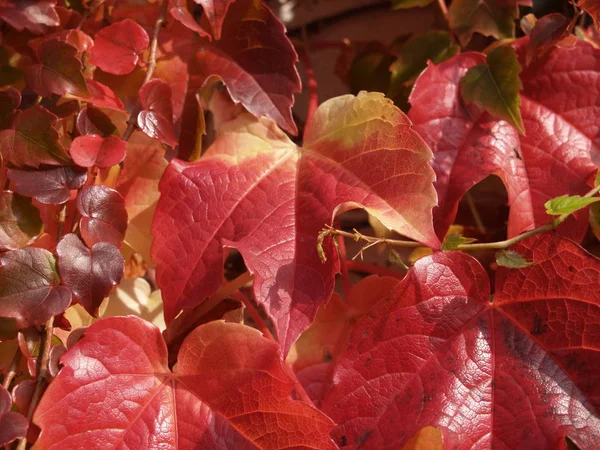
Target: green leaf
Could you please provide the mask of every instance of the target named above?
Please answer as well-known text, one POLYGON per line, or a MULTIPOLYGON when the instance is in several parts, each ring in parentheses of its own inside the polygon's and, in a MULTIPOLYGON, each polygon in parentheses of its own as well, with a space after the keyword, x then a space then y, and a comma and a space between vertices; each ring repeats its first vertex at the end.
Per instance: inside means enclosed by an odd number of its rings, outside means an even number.
POLYGON ((407 9, 418 7, 423 7, 427 6, 435 0, 392 0, 392 10, 407 9))
POLYGON ((426 67, 429 60, 435 65, 459 53, 461 48, 454 40, 451 35, 443 31, 433 31, 422 34, 416 34, 412 36, 397 50, 398 58, 389 68, 392 73, 388 97, 393 98, 399 95, 407 84, 412 85, 417 77, 426 67))
POLYGON ((593 203, 600 201, 600 197, 584 197, 577 195, 570 196, 564 195, 550 200, 545 203, 546 213, 550 215, 557 215, 570 214, 584 208, 593 203))
POLYGON ((379 92, 386 93, 389 88, 391 76, 389 68, 394 60, 394 55, 391 54, 387 48, 376 42, 367 45, 363 51, 356 56, 352 63, 348 74, 350 89, 353 94, 357 94, 361 91, 379 92))
POLYGON ((487 36, 491 36, 497 39, 513 38, 515 33, 515 20, 518 16, 518 6, 519 0, 508 0, 501 2, 497 0, 453 0, 448 11, 448 20, 451 28, 456 34, 463 45, 466 45, 470 40, 473 33, 477 32, 487 36))
POLYGON ((526 260, 522 255, 517 252, 510 250, 501 250, 496 253, 496 261, 499 266, 510 268, 521 268, 528 267, 535 264, 526 260))
POLYGON ((598 172, 595 177, 594 183, 594 187, 598 186, 600 183, 600 172, 598 172))
POLYGON ((401 267, 406 270, 409 270, 409 268, 403 260, 399 253, 395 250, 390 248, 388 256, 388 260, 393 264, 401 267))
POLYGON ((0 251, 12 250, 26 246, 36 237, 41 233, 43 225, 38 209, 32 205, 31 199, 21 196, 10 191, 0 191, 0 251))
POLYGON ((498 118, 505 120, 517 129, 520 134, 525 134, 520 109, 520 97, 519 92, 523 87, 519 77, 522 68, 518 61, 514 48, 507 46, 500 46, 491 51, 487 57, 487 64, 482 64, 472 67, 462 79, 460 83, 463 100, 468 104, 475 103, 479 108, 483 109, 498 118))
POLYGON ((441 249, 447 251, 454 250, 461 245, 473 243, 477 240, 473 238, 468 238, 463 236, 459 234, 450 234, 452 235, 447 235, 442 244, 441 249))

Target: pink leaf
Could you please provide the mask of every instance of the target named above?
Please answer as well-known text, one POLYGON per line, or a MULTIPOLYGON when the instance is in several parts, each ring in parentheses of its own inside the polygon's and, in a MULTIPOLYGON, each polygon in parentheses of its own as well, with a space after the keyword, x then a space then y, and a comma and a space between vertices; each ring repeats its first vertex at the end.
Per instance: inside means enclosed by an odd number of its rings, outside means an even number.
POLYGON ((101 168, 107 168, 119 163, 124 159, 126 153, 127 143, 116 136, 103 137, 96 135, 88 135, 75 138, 72 143, 70 152, 74 162, 81 167, 90 167, 95 166, 101 168))
POLYGON ((149 46, 149 38, 147 32, 139 25, 130 19, 126 19, 101 29, 95 36, 95 44, 91 51, 92 55, 90 62, 109 74, 124 75, 133 71, 140 59, 140 55, 149 46))

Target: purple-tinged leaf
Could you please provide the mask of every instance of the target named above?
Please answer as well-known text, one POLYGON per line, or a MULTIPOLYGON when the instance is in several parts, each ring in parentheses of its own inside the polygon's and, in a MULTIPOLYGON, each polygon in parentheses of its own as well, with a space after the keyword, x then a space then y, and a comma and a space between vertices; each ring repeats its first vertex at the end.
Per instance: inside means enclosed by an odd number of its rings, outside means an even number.
POLYGON ((138 124, 144 133, 153 138, 157 138, 169 146, 174 147, 178 144, 173 125, 173 112, 171 99, 172 93, 170 86, 165 82, 159 79, 152 79, 140 89, 139 98, 141 110, 138 116, 138 124))
POLYGON ((83 168, 66 166, 54 169, 29 171, 14 169, 8 169, 8 178, 12 183, 14 191, 21 195, 34 198, 39 202, 45 204, 61 204, 66 202, 70 196, 70 190, 79 189, 87 181, 87 171, 83 168))
POLYGON ((15 319, 19 328, 25 328, 45 322, 52 316, 62 313, 71 303, 71 291, 63 286, 59 286, 60 280, 56 267, 55 256, 45 249, 27 247, 23 249, 7 252, 0 255, 0 317, 11 318, 15 319))
POLYGON ((57 244, 58 264, 63 284, 71 289, 74 297, 86 310, 90 315, 97 316, 99 307, 103 300, 120 281, 124 273, 124 260, 118 248, 107 242, 96 243, 89 250, 83 243, 76 234, 69 233, 57 244))
POLYGON ((77 198, 77 208, 82 217, 80 220, 80 229, 82 237, 87 246, 91 248, 95 244, 101 242, 106 242, 111 243, 120 249, 127 226, 127 213, 125 209, 123 197, 117 191, 101 185, 96 185, 87 187, 80 192, 77 198))
POLYGON ((25 416, 19 413, 11 411, 12 403, 12 399, 10 394, 4 386, 0 386, 0 447, 9 444, 15 440, 26 436, 29 424, 29 423, 25 416))

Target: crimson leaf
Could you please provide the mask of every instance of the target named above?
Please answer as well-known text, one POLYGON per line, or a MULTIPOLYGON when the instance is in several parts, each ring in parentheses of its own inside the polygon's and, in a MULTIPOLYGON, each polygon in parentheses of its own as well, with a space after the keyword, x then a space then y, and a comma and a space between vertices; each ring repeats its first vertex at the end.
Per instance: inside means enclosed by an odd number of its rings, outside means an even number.
POLYGON ((89 250, 83 243, 76 234, 70 233, 63 237, 57 246, 58 260, 58 266, 63 284, 71 289, 74 297, 92 316, 97 316, 99 306, 108 295, 114 286, 118 284, 124 273, 124 260, 118 248, 107 242, 96 243, 89 250))
POLYGON ((54 127, 58 118, 41 106, 35 106, 24 111, 18 111, 11 128, 0 132, 0 152, 6 160, 18 167, 28 166, 37 168, 41 164, 57 165, 68 163, 70 159, 59 141, 58 133, 54 127))
POLYGON ((60 280, 56 268, 55 257, 45 249, 35 248, 24 248, 0 254, 0 317, 11 318, 15 319, 19 328, 26 328, 30 326, 43 323, 52 316, 62 313, 69 305, 71 301, 71 293, 69 289, 59 285, 60 280))
POLYGON ((8 177, 12 183, 14 192, 25 196, 34 198, 41 203, 46 204, 61 204, 66 202, 70 196, 70 190, 78 189, 87 181, 87 170, 76 167, 71 167, 67 166, 54 169, 29 171, 14 169, 8 169, 8 177))
POLYGON ((600 274, 600 262, 571 241, 552 235, 538 235, 516 248, 535 263, 532 267, 499 270, 494 299, 491 303, 488 277, 478 261, 466 254, 441 252, 419 259, 391 296, 379 303, 356 324, 344 353, 338 358, 333 377, 333 387, 325 399, 323 409, 338 425, 332 436, 339 442, 363 448, 399 449, 424 426, 434 426, 442 432, 445 448, 556 448, 566 435, 582 450, 594 450, 600 440, 600 385, 589 381, 600 368, 600 340, 597 331, 600 314, 600 294, 588 284, 600 274))
POLYGON ((19 91, 12 87, 8 87, 10 88, 0 91, 0 130, 10 127, 11 122, 14 116, 14 114, 21 102, 21 95, 19 91))
POLYGON ((338 267, 336 255, 332 250, 330 240, 326 240, 327 254, 333 256, 323 265, 315 248, 320 228, 331 222, 335 213, 361 206, 377 217, 388 227, 433 247, 440 246, 431 228, 431 209, 435 203, 432 171, 429 165, 430 151, 413 129, 406 116, 381 94, 362 92, 357 97, 349 95, 329 100, 319 107, 306 127, 303 148, 298 148, 269 118, 256 119, 246 113, 220 127, 221 132, 212 146, 197 163, 173 160, 160 181, 161 194, 153 225, 153 257, 157 265, 157 281, 162 290, 166 320, 170 323, 181 309, 196 306, 220 286, 222 278, 222 246, 232 246, 240 250, 250 271, 255 274, 254 288, 256 297, 273 321, 282 346, 286 352, 300 333, 310 325, 319 306, 329 299, 338 267))
POLYGON ((68 44, 57 39, 52 39, 43 42, 38 49, 37 53, 40 64, 31 65, 25 69, 25 79, 29 87, 38 94, 44 97, 48 97, 53 93, 60 95, 71 94, 88 98, 89 94, 87 87, 82 71, 82 64, 76 56, 78 52, 76 48, 68 44))
POLYGON ((37 445, 41 448, 80 448, 101 449, 109 447, 148 448, 296 448, 335 449, 329 435, 331 421, 316 409, 304 403, 290 399, 293 382, 281 365, 278 345, 247 326, 219 321, 202 325, 187 336, 180 350, 174 373, 170 371, 167 362, 167 349, 158 328, 141 319, 130 316, 107 318, 95 323, 86 330, 83 338, 62 357, 63 368, 48 389, 35 413, 33 420, 42 430, 37 445), (110 408, 98 414, 98 406, 117 398, 110 408))
POLYGON ((265 115, 273 120, 283 129, 293 134, 298 132, 291 114, 294 93, 300 92, 300 80, 294 64, 297 60, 297 56, 291 43, 285 34, 285 27, 263 3, 250 0, 237 0, 231 6, 223 24, 221 40, 210 43, 204 43, 196 56, 200 71, 207 78, 212 75, 220 77, 224 82, 233 100, 243 104, 249 111, 257 116, 265 115))
POLYGON ((127 225, 127 213, 124 206, 124 199, 118 192, 103 185, 96 185, 84 188, 79 194, 77 198, 77 210, 81 214, 80 225, 80 229, 82 237, 87 246, 91 248, 95 244, 101 242, 106 242, 111 243, 120 249, 127 225))
POLYGON ((91 63, 97 66, 105 72, 117 75, 124 75, 133 71, 140 59, 140 55, 149 46, 149 37, 145 30, 139 25, 131 19, 126 19, 120 22, 114 23, 107 27, 101 29, 95 36, 95 41, 94 46, 91 51, 91 63))

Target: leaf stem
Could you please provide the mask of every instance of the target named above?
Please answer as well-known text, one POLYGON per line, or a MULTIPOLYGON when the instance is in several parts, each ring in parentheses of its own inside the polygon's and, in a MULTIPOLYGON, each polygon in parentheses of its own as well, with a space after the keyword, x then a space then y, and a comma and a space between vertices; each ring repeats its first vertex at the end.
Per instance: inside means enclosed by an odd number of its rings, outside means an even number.
POLYGON ((89 8, 85 11, 80 20, 74 29, 77 30, 81 29, 81 28, 85 22, 96 10, 99 7, 103 4, 105 0, 97 0, 91 4, 89 8))
POLYGON ((465 193, 465 199, 469 208, 474 221, 476 226, 478 230, 481 234, 486 234, 486 229, 480 216, 475 204, 472 196, 470 192, 465 193))
MULTIPOLYGON (((357 241, 361 241, 365 242, 370 246, 383 243, 391 246, 409 248, 423 247, 421 243, 414 241, 400 240, 366 236, 354 229, 352 233, 337 229, 328 226, 319 233, 317 244, 317 250, 322 260, 326 262, 326 256, 323 251, 322 243, 326 236, 341 236, 351 238, 357 241)), ((456 250, 468 251, 471 250, 496 249, 505 249, 523 240, 541 233, 554 230, 572 214, 566 213, 557 217, 549 223, 509 239, 495 242, 465 244, 457 246, 456 250)), ((582 197, 589 198, 600 192, 600 186, 599 184, 582 197)))
POLYGON ((448 10, 444 0, 437 0, 438 5, 446 21, 448 21, 448 10))
MULTIPOLYGON (((30 422, 42 396, 44 389, 49 377, 49 358, 52 345, 54 315, 45 323, 44 340, 39 362, 39 369, 36 386, 31 400, 27 414, 27 418, 30 422)), ((25 450, 27 443, 27 437, 26 437, 20 439, 16 450, 25 450)))
MULTIPOLYGON (((157 20, 156 20, 151 41, 146 74, 142 86, 147 83, 151 79, 157 65, 156 60, 156 56, 158 44, 158 39, 161 28, 165 21, 169 0, 163 0, 157 20)), ((128 125, 121 140, 128 141, 137 126, 137 117, 140 111, 141 107, 139 100, 135 104, 127 121, 128 125)))
POLYGON ((384 267, 366 263, 359 261, 350 260, 346 261, 347 269, 351 271, 377 275, 382 276, 389 276, 401 279, 404 275, 402 273, 391 270, 384 267))
POLYGON ((342 236, 337 236, 337 246, 340 252, 340 267, 342 276, 344 295, 346 301, 348 301, 350 293, 350 285, 348 271, 348 265, 346 248, 344 240, 342 236))
POLYGON ((16 375, 21 356, 20 348, 17 349, 8 369, 8 370, 2 384, 4 388, 8 390, 12 381, 16 375))

